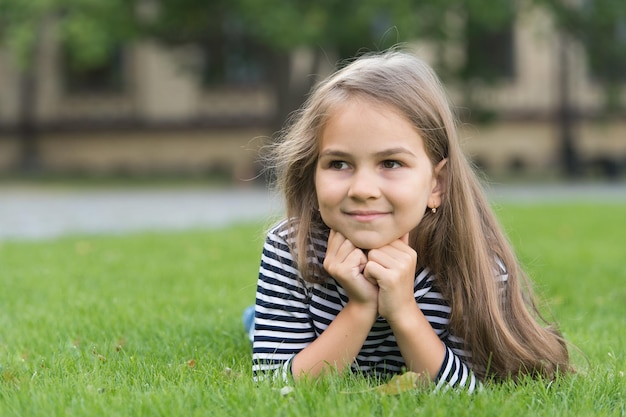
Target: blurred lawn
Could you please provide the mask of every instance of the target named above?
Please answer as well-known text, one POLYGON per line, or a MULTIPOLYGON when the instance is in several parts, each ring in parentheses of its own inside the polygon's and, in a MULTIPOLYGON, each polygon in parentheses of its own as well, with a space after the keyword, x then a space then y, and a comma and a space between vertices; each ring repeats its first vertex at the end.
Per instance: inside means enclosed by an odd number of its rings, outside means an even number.
POLYGON ((263 224, 243 225, 222 230, 140 234, 124 236, 79 236, 39 242, 0 242, 0 416, 70 415, 83 416, 261 415, 266 416, 335 415, 347 416, 380 415, 626 415, 626 363, 626 204, 564 204, 500 205, 496 209, 548 310, 580 353, 573 353, 579 373, 550 385, 532 381, 516 386, 489 387, 473 396, 456 393, 417 392, 390 398, 368 391, 373 382, 344 377, 297 386, 294 392, 284 397, 272 384, 256 386, 250 379, 250 349, 240 321, 242 309, 253 302, 258 264, 263 238, 263 224))
POLYGON ((507 230, 521 260, 569 339, 587 354, 593 362, 607 360, 610 353, 621 356, 623 364, 626 347, 626 256, 626 204, 578 204, 574 205, 560 204, 525 206, 507 206, 500 209, 498 213, 507 230))

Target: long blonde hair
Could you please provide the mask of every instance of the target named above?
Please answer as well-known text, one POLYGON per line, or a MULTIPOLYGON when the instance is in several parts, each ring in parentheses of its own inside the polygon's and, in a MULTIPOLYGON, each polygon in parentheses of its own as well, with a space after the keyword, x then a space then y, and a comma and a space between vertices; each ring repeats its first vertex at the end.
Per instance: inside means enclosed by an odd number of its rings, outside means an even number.
POLYGON ((431 68, 412 54, 396 50, 383 53, 361 56, 316 86, 301 109, 293 115, 273 149, 272 156, 277 185, 284 195, 287 218, 295 234, 291 250, 303 278, 310 281, 319 280, 320 275, 313 264, 307 261, 312 235, 325 228, 317 210, 317 199, 314 181, 319 141, 326 122, 336 105, 356 96, 393 106, 411 122, 423 138, 425 148, 433 166, 446 157, 445 194, 436 214, 427 214, 411 234, 411 246, 416 250, 419 263, 430 268, 436 275, 436 284, 451 306, 450 328, 453 333, 463 338, 466 349, 470 351, 473 371, 480 377, 501 380, 527 375, 553 378, 556 373, 570 370, 567 346, 559 332, 543 320, 536 306, 530 284, 490 207, 480 183, 460 147, 455 118, 442 85, 431 68), (507 273, 509 278, 503 283, 497 280, 495 275, 507 273))

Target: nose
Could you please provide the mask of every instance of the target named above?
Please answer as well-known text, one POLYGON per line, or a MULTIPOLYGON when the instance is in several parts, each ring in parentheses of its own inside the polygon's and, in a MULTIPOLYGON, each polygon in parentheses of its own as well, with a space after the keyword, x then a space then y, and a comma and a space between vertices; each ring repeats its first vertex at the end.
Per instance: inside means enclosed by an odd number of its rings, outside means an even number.
POLYGON ((369 170, 363 169, 359 169, 354 172, 350 181, 350 187, 348 191, 348 196, 353 199, 362 200, 374 199, 380 197, 381 192, 377 176, 369 170))

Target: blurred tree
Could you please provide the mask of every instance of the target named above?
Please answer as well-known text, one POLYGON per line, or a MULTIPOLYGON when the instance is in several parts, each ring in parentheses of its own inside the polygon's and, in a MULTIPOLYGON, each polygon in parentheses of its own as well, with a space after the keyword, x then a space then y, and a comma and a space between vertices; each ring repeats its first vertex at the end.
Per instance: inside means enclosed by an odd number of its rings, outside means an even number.
MULTIPOLYGON (((530 4, 539 4, 551 13, 564 34, 580 40, 588 47, 592 71, 607 87, 607 103, 614 105, 620 101, 613 84, 624 80, 626 2, 622 0, 532 0, 514 3, 509 0, 396 0, 392 2, 380 0, 0 0, 0 44, 12 50, 21 69, 19 134, 22 146, 21 168, 28 171, 37 167, 37 119, 35 114, 38 83, 39 51, 49 25, 53 25, 77 67, 96 64, 109 58, 114 47, 136 37, 145 37, 170 44, 195 44, 204 50, 204 81, 211 85, 257 83, 267 83, 275 94, 277 106, 273 128, 279 129, 287 115, 300 104, 315 81, 323 61, 348 58, 368 50, 382 50, 396 44, 417 39, 427 39, 433 42, 440 75, 459 79, 469 98, 475 81, 492 82, 514 76, 514 56, 511 52, 513 40, 512 25, 517 7, 530 4), (293 65, 293 51, 305 46, 312 54, 309 69, 299 73, 314 74, 298 80, 293 65), (451 58, 450 45, 465 45, 465 59, 451 58)), ((563 59, 560 76, 562 93, 560 118, 564 166, 569 173, 574 173, 578 166, 572 127, 574 114, 567 91, 569 67, 563 59)))
POLYGON ((561 157, 564 170, 567 176, 574 177, 581 175, 583 162, 576 147, 576 140, 574 133, 579 113, 572 102, 570 75, 570 66, 568 58, 568 51, 572 41, 578 41, 585 48, 590 74, 605 90, 605 115, 623 113, 626 103, 622 103, 619 91, 626 79, 626 2, 622 0, 585 0, 578 2, 563 0, 534 0, 550 12, 560 33, 559 71, 560 106, 558 119, 561 144, 561 157))
MULTIPOLYGON (((277 109, 273 123, 275 129, 279 129, 288 114, 300 104, 313 84, 326 54, 333 60, 351 57, 365 50, 381 50, 396 44, 419 37, 442 37, 445 33, 440 24, 445 18, 447 6, 456 2, 449 0, 437 2, 402 0, 391 2, 383 0, 212 0, 154 0, 157 11, 149 27, 153 36, 171 43, 193 43, 212 46, 214 55, 219 55, 216 50, 228 44, 227 39, 235 34, 248 46, 246 57, 254 55, 260 64, 264 81, 271 85, 276 97, 277 109), (310 48, 313 52, 307 79, 295 79, 291 52, 302 46, 310 48)), ((232 49, 224 53, 236 54, 232 49)))
POLYGON ((421 19, 416 18, 415 6, 411 0, 389 2, 382 0, 330 0, 308 1, 274 0, 240 0, 245 23, 250 27, 252 36, 270 46, 270 64, 273 69, 273 84, 277 93, 278 110, 274 127, 279 127, 289 112, 298 107, 305 96, 315 82, 325 55, 330 55, 333 61, 346 59, 368 50, 381 50, 423 34, 420 30, 421 19), (304 80, 298 80, 293 77, 289 51, 300 46, 313 46, 313 58, 310 62, 311 67, 306 72, 309 76, 304 80))
POLYGON ((577 2, 562 0, 536 0, 550 11, 554 18, 558 29, 582 44, 586 52, 590 74, 594 80, 603 86, 606 93, 605 110, 612 112, 618 111, 626 103, 621 103, 617 86, 626 82, 626 2, 622 0, 584 0, 577 2))
POLYGON ((79 67, 87 67, 100 64, 109 57, 112 48, 130 39, 136 34, 135 13, 135 1, 121 0, 0 0, 0 44, 11 51, 20 73, 19 94, 19 112, 16 130, 20 145, 20 156, 19 169, 23 172, 35 172, 39 170, 37 102, 39 83, 39 68, 41 64, 42 48, 46 36, 56 34, 71 58, 70 64, 79 67))

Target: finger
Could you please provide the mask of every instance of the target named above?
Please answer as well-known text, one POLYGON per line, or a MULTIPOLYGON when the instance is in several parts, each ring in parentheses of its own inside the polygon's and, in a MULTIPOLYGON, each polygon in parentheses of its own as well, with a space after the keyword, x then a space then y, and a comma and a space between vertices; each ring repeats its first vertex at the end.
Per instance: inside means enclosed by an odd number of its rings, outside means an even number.
POLYGON ((347 259, 353 251, 357 251, 360 256, 365 256, 362 250, 358 248, 348 239, 338 232, 336 232, 336 236, 335 238, 337 246, 335 251, 335 255, 338 260, 343 261, 347 259))
POLYGON ((409 246, 398 240, 390 244, 378 249, 370 251, 368 254, 368 260, 375 262, 388 269, 395 269, 402 265, 415 265, 417 256, 416 252, 409 246))
POLYGON ((397 254, 396 256, 389 252, 396 251, 394 248, 388 247, 384 247, 375 250, 371 250, 368 254, 368 261, 379 264, 382 267, 389 268, 394 265, 398 264, 397 254))
POLYGON ((367 261, 367 258, 363 252, 352 244, 352 242, 345 238, 341 233, 330 230, 326 256, 324 262, 324 267, 330 274, 336 278, 341 275, 343 271, 351 276, 361 275, 367 261))
POLYGON ((331 229, 329 235, 327 243, 327 254, 331 255, 335 255, 345 239, 341 234, 331 229))
POLYGON ((327 241, 328 243, 328 247, 330 248, 333 243, 337 238, 337 233, 333 230, 331 229, 329 233, 329 236, 327 241))
POLYGON ((378 285, 380 278, 385 275, 386 268, 377 262, 372 261, 368 261, 364 268, 363 275, 368 281, 376 285, 378 285))
POLYGON ((378 281, 370 274, 366 274, 364 269, 363 274, 362 274, 366 281, 375 286, 378 287, 378 281))
POLYGON ((345 263, 358 267, 359 274, 362 273, 368 261, 368 260, 364 253, 359 249, 355 248, 345 257, 345 263))
POLYGON ((405 240, 403 236, 402 238, 392 242, 388 245, 387 246, 396 250, 402 253, 409 254, 412 256, 415 251, 405 240))

